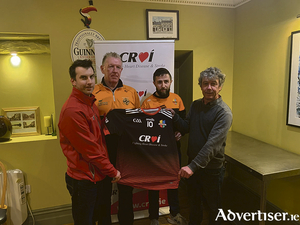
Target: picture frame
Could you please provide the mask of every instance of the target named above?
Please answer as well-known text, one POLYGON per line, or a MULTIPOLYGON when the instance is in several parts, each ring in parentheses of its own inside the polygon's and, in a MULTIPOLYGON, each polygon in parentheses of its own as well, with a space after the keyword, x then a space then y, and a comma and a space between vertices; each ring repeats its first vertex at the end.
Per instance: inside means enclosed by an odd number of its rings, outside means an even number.
POLYGON ((168 39, 173 40, 179 40, 179 11, 177 10, 160 10, 146 9, 146 15, 147 39, 150 40, 168 39))
POLYGON ((300 127, 300 29, 299 31, 295 31, 291 33, 291 40, 290 61, 290 69, 289 80, 288 97, 287 118, 286 124, 292 126, 300 127))
POLYGON ((2 108, 2 110, 4 114, 10 121, 12 125, 12 136, 10 137, 17 137, 28 136, 41 135, 40 120, 40 112, 39 107, 17 107, 13 108, 2 108))

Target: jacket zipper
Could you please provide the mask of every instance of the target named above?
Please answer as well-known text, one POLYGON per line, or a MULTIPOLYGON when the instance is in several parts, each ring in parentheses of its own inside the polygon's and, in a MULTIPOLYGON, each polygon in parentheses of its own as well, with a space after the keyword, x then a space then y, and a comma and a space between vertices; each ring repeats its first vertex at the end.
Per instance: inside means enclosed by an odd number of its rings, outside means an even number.
MULTIPOLYGON (((95 169, 93 164, 89 163, 89 168, 91 173, 93 177, 94 183, 96 183, 95 180, 95 169), (94 171, 91 171, 91 167, 92 169, 94 171)), ((96 117, 96 119, 100 129, 101 129, 101 125, 96 114, 95 113, 93 108, 93 104, 91 107, 91 108, 93 112, 93 117, 96 117)))
POLYGON ((115 101, 115 96, 113 91, 112 90, 113 98, 114 103, 115 101))
MULTIPOLYGON (((109 88, 108 89, 112 92, 113 96, 113 100, 115 103, 116 98, 115 100, 115 94, 114 94, 117 89, 121 87, 118 87, 114 89, 114 91, 109 88)), ((107 87, 106 86, 106 88, 107 88, 107 87)))

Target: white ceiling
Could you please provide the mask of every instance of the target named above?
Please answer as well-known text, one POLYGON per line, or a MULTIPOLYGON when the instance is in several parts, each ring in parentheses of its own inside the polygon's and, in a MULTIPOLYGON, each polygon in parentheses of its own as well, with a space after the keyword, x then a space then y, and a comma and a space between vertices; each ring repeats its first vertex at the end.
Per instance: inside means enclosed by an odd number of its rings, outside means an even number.
POLYGON ((118 0, 121 1, 125 1, 144 2, 158 3, 171 4, 191 5, 198 6, 217 7, 234 8, 238 7, 250 1, 251 0, 118 0))

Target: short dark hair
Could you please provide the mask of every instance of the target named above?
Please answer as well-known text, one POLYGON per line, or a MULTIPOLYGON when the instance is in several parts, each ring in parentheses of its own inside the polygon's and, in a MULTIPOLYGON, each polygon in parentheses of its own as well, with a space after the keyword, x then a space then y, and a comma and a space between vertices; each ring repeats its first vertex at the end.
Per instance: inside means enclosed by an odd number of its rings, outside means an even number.
POLYGON ((88 68, 92 68, 94 72, 95 72, 95 71, 92 64, 93 64, 91 60, 87 59, 83 59, 85 60, 78 60, 74 61, 72 65, 69 67, 69 71, 70 77, 71 78, 75 80, 76 80, 76 71, 75 71, 77 67, 82 67, 88 69, 88 68))
POLYGON ((161 76, 165 74, 168 74, 170 78, 171 81, 172 79, 172 77, 169 71, 165 68, 159 68, 154 72, 153 77, 153 82, 155 82, 155 77, 161 76))

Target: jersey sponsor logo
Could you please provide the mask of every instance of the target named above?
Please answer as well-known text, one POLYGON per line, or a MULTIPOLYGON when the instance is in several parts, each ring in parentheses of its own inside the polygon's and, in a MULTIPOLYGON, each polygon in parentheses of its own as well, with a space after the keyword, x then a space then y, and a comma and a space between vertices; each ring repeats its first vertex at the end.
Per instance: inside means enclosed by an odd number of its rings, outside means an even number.
POLYGON ((153 122, 156 121, 152 118, 146 118, 147 127, 148 127, 152 128, 154 124, 153 122))
POLYGON ((174 100, 173 98, 173 102, 176 106, 177 104, 177 99, 175 98, 174 100))
POLYGON ((108 105, 108 102, 103 102, 103 100, 99 100, 98 102, 98 106, 107 105, 108 105))
POLYGON ((128 98, 123 98, 123 102, 125 105, 129 105, 130 102, 128 98))
POLYGON ((137 94, 140 96, 138 97, 146 96, 147 92, 147 90, 144 91, 144 90, 140 91, 137 91, 137 94))
POLYGON ((165 120, 160 120, 158 124, 161 128, 165 128, 167 125, 165 120))
POLYGON ((137 118, 133 118, 133 122, 136 123, 142 123, 142 120, 137 118))
POLYGON ((152 62, 154 54, 154 48, 150 53, 148 52, 124 52, 120 54, 121 58, 123 63, 128 62, 128 63, 132 62, 134 63, 138 61, 139 60, 142 64, 145 60, 145 62, 152 62))
POLYGON ((140 143, 141 142, 155 143, 159 143, 160 141, 161 135, 156 136, 146 135, 143 134, 143 136, 142 134, 139 138, 140 143))

